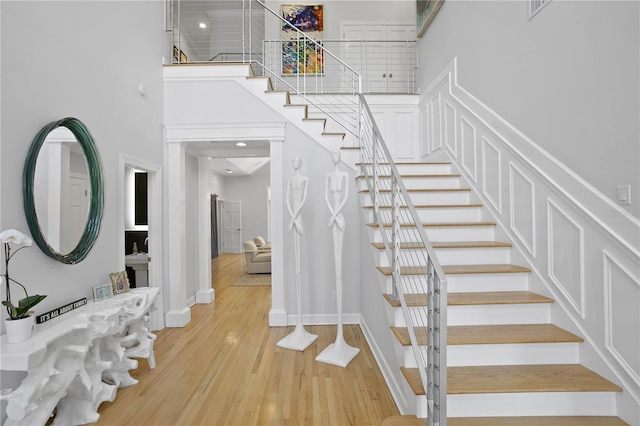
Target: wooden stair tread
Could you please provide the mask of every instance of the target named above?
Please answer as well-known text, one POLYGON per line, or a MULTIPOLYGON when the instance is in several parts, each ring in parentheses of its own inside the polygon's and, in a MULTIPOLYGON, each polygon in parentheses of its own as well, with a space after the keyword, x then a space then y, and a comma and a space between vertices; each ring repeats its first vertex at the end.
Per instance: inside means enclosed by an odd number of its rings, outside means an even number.
MULTIPOLYGON (((469 192, 471 188, 436 188, 426 189, 422 188, 420 189, 407 189, 407 192, 412 193, 435 192, 469 192)), ((390 193, 392 189, 379 189, 379 192, 384 193, 390 193)), ((359 191, 359 193, 369 193, 369 189, 364 189, 359 191)))
MULTIPOLYGON (((512 244, 507 242, 493 241, 463 241, 461 242, 432 242, 431 244, 434 249, 444 249, 467 248, 503 248, 512 247, 512 244)), ((420 242, 406 242, 404 243, 400 243, 400 249, 420 249, 424 248, 424 244, 420 242)), ((384 243, 380 242, 375 242, 371 245, 378 249, 385 249, 384 243)))
MULTIPOLYGON (((482 203, 473 203, 469 204, 456 204, 422 205, 413 205, 417 209, 425 209, 448 208, 473 208, 482 207, 482 203)), ((389 205, 379 206, 379 209, 390 209, 393 207, 389 205)), ((362 206, 363 209, 373 209, 373 206, 362 206)), ((398 208, 405 209, 409 207, 405 205, 400 205, 398 208)))
MULTIPOLYGON (((462 175, 456 174, 450 173, 452 174, 400 174, 400 178, 458 178, 462 175)), ((391 175, 378 175, 378 177, 386 179, 391 178, 391 175)), ((370 178, 369 176, 360 175, 355 178, 358 179, 370 178)))
MULTIPOLYGON (((447 297, 448 306, 473 305, 521 304, 544 303, 554 303, 553 299, 532 292, 524 291, 504 291, 500 292, 475 292, 449 293, 447 297)), ((406 294, 405 299, 409 306, 426 306, 427 299, 425 294, 406 294)), ((392 307, 400 307, 400 302, 391 298, 391 295, 385 293, 384 297, 392 307)))
MULTIPOLYGON (((539 343, 582 342, 583 339, 552 324, 509 324, 505 325, 485 325, 463 326, 447 326, 447 345, 494 344, 539 343)), ((408 329, 404 327, 390 327, 398 340, 403 346, 411 345, 408 329)), ((419 345, 427 345, 427 327, 415 327, 415 333, 419 345)))
MULTIPOLYGON (((617 417, 609 416, 529 416, 525 417, 465 417, 447 418, 447 426, 538 426, 542 425, 555 426, 628 426, 628 424, 617 417)), ((410 415, 399 415, 388 417, 382 421, 381 426, 423 426, 427 424, 427 420, 410 415)))
MULTIPOLYGON (((552 364, 548 365, 512 365, 449 367, 447 371, 447 394, 476 394, 499 393, 552 392, 621 392, 621 388, 608 380, 579 364, 552 364)), ((409 368, 401 367, 402 372, 410 386, 416 395, 424 395, 424 391, 417 368, 409 368)))
POLYGON ((271 78, 267 76, 261 76, 252 75, 245 77, 248 79, 266 79, 270 90, 273 90, 274 87, 273 86, 271 78))
MULTIPOLYGON (((490 222, 486 221, 484 222, 457 222, 435 223, 422 223, 421 225, 424 227, 471 227, 492 226, 496 226, 496 222, 490 222)), ((401 228, 405 227, 415 227, 416 225, 412 223, 401 223, 400 226, 401 228)), ((389 228, 393 225, 389 223, 384 223, 382 227, 389 228)), ((372 223, 368 223, 367 226, 372 227, 378 227, 378 224, 372 223)))
MULTIPOLYGON (((509 264, 481 264, 479 265, 443 265, 442 268, 445 274, 478 274, 501 273, 526 273, 530 272, 530 269, 525 267, 509 264)), ((401 275, 425 275, 427 272, 427 266, 412 266, 410 267, 401 267, 400 270, 401 275)), ((383 275, 388 276, 392 275, 392 268, 378 266, 377 268, 383 275)))
MULTIPOLYGON (((448 162, 394 162, 395 165, 449 165, 452 163, 448 162)), ((358 162, 360 163, 356 163, 356 165, 361 166, 361 165, 370 166, 374 164, 370 162, 358 162)), ((391 163, 385 162, 379 162, 376 164, 381 165, 388 165, 391 163)))

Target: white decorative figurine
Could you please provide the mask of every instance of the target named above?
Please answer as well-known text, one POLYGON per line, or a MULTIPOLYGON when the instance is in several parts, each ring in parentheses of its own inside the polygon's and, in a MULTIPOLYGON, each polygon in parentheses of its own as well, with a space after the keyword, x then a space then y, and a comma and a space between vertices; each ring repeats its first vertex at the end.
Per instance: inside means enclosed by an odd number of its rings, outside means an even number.
POLYGON ((300 245, 301 236, 304 232, 302 224, 301 210, 306 200, 309 178, 299 174, 302 161, 297 154, 293 159, 294 176, 289 177, 287 184, 286 204, 291 217, 288 227, 293 234, 295 269, 295 278, 297 298, 297 316, 296 325, 294 331, 277 343, 277 346, 289 349, 303 351, 312 343, 316 340, 318 336, 307 332, 302 323, 302 297, 300 265, 300 245))
POLYGON ((331 215, 328 225, 332 230, 334 249, 334 257, 336 276, 336 295, 338 320, 336 340, 325 349, 317 356, 315 360, 342 367, 346 367, 359 352, 359 349, 348 345, 344 339, 343 333, 342 314, 342 260, 343 239, 346 225, 342 212, 348 196, 348 174, 339 170, 340 154, 337 150, 331 153, 331 158, 335 168, 326 175, 325 186, 325 199, 331 215))

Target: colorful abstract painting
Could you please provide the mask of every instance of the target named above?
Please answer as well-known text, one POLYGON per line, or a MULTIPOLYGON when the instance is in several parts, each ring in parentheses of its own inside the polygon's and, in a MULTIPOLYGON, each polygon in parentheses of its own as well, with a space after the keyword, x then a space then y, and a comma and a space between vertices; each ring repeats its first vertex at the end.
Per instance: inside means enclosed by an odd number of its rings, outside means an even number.
POLYGON ((281 16, 287 23, 282 25, 281 31, 282 49, 282 73, 286 75, 301 74, 322 74, 324 70, 324 58, 321 41, 323 37, 323 5, 281 5, 281 16), (308 40, 301 40, 298 30, 318 44, 308 40))

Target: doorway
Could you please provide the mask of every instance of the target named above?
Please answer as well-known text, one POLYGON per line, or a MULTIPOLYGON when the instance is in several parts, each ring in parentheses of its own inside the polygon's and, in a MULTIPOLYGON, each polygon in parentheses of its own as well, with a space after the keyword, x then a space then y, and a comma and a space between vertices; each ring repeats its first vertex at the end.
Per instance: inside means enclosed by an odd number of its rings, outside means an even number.
POLYGON ((121 154, 119 160, 119 230, 119 243, 118 258, 119 270, 126 270, 126 254, 133 255, 135 241, 138 254, 143 253, 146 258, 146 278, 148 287, 157 287, 161 289, 157 301, 157 306, 162 308, 151 313, 151 330, 158 330, 164 328, 164 314, 167 310, 163 296, 165 292, 162 269, 162 244, 161 239, 162 215, 161 196, 162 190, 160 174, 161 166, 146 161, 126 156, 121 154), (146 179, 146 201, 147 225, 136 224, 135 213, 135 173, 145 173, 146 179), (135 239, 127 241, 126 232, 132 232, 136 235, 135 239))

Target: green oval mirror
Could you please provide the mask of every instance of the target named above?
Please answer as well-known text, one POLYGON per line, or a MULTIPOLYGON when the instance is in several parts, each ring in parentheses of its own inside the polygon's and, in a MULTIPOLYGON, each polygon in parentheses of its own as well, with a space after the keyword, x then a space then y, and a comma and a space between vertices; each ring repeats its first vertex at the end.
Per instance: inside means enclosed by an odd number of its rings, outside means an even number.
POLYGON ((25 213, 33 239, 45 254, 66 264, 74 264, 83 260, 88 254, 95 242, 99 233, 103 212, 104 198, 103 175, 100 157, 93 139, 85 125, 77 119, 69 117, 50 123, 42 128, 34 139, 28 152, 23 174, 23 192, 25 213))

